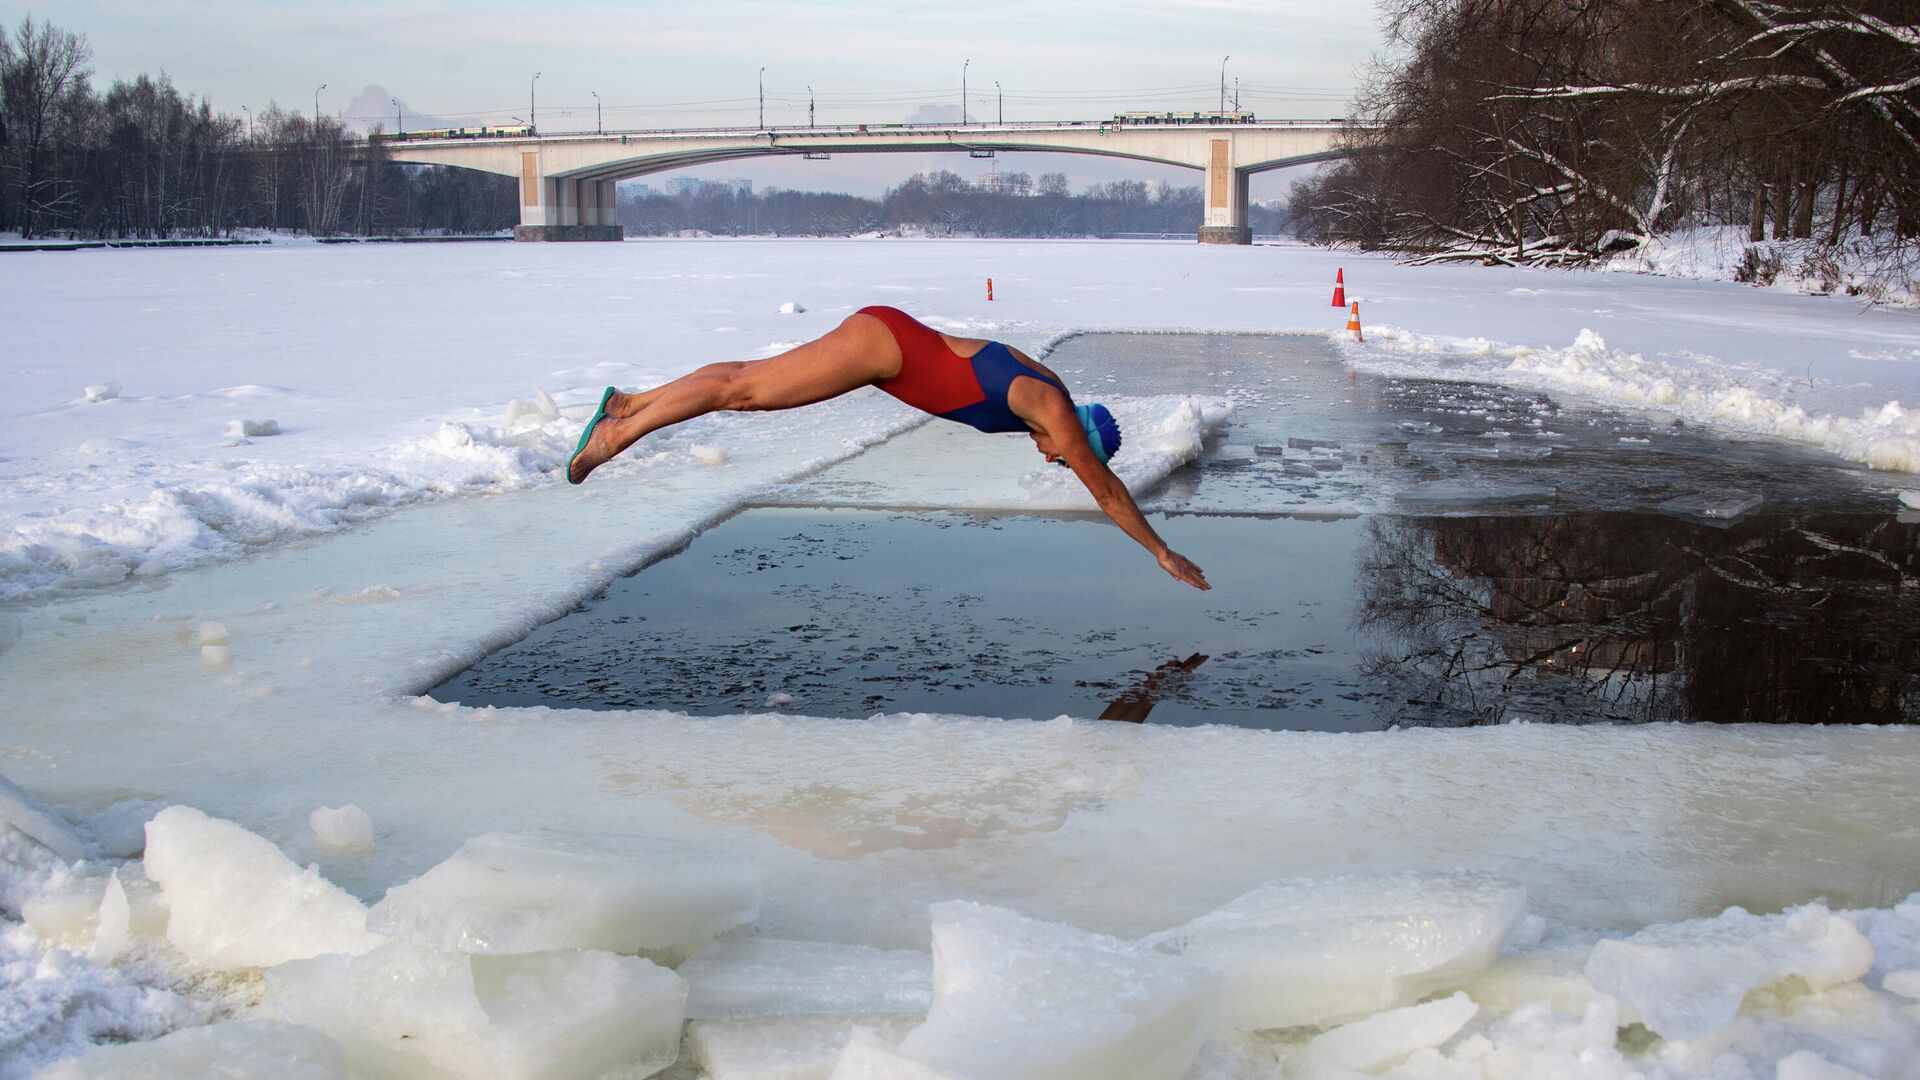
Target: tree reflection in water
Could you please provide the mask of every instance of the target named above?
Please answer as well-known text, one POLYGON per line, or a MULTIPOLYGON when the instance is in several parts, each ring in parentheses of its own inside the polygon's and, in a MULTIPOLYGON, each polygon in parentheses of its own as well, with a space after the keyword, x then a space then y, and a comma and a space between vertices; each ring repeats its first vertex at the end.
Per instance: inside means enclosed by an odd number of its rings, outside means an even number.
POLYGON ((1594 513, 1545 516, 1376 518, 1370 522, 1360 564, 1359 629, 1371 640, 1362 657, 1363 670, 1392 688, 1387 722, 1436 726, 1485 724, 1517 719, 1875 724, 1920 722, 1920 527, 1882 514, 1763 515, 1723 528, 1647 513, 1594 513))

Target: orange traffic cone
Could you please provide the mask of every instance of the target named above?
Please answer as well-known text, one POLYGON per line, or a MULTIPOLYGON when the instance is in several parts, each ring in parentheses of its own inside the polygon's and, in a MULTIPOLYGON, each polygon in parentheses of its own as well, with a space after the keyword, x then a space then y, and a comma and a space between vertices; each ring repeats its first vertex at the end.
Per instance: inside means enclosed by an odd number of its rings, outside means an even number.
POLYGON ((1331 305, 1335 307, 1346 307, 1347 303, 1344 291, 1344 272, 1343 268, 1337 269, 1335 285, 1331 305))
POLYGON ((986 278, 986 284, 987 300, 990 301, 994 300, 993 293, 993 282, 991 277, 986 278))
POLYGON ((1346 329, 1353 334, 1354 341, 1364 344, 1359 314, 1359 305, 1356 301, 1351 304, 1350 316, 1346 329))

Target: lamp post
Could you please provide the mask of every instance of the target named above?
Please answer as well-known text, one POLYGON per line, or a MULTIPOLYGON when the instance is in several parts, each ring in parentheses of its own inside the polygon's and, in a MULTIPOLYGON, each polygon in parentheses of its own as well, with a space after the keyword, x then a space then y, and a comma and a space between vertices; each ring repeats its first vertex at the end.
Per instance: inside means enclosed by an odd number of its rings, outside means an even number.
POLYGON ((759 122, 758 126, 762 129, 765 129, 764 112, 764 77, 765 65, 759 69, 759 122))
POLYGON ((602 107, 600 97, 596 91, 590 91, 595 99, 596 103, 596 134, 604 134, 604 129, 602 119, 602 107))
POLYGON ((530 81, 529 98, 529 115, 528 122, 529 134, 537 134, 537 118, 535 112, 535 92, 534 87, 542 73, 536 72, 530 81))
POLYGON ((960 119, 960 125, 965 126, 967 119, 967 85, 966 80, 967 72, 967 68, 970 64, 970 58, 963 63, 962 108, 962 115, 960 119))
POLYGON ((315 90, 314 101, 314 122, 317 134, 320 119, 319 104, 319 95, 321 91, 327 88, 327 84, 322 84, 315 90))
POLYGON ((254 138, 253 123, 253 118, 249 106, 243 104, 241 107, 247 115, 248 127, 248 140, 251 144, 254 138))
POLYGON ((395 99, 390 98, 390 102, 396 107, 396 135, 404 135, 403 111, 399 102, 395 99))
POLYGON ((995 80, 997 103, 997 125, 1004 125, 1004 98, 1000 82, 995 80))
POLYGON ((807 88, 809 95, 809 122, 808 126, 811 130, 815 125, 815 101, 813 88, 809 84, 807 88))
POLYGON ((1231 55, 1223 57, 1221 70, 1220 111, 1224 112, 1226 106, 1225 83, 1225 71, 1227 63, 1231 55))

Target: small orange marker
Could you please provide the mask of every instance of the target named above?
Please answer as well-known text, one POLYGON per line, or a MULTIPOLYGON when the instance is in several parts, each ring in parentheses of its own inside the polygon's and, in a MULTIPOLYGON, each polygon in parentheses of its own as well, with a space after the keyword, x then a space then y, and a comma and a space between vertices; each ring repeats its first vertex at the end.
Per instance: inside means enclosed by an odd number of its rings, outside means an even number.
POLYGON ((1350 316, 1346 329, 1353 334, 1354 341, 1364 344, 1359 314, 1359 303, 1356 301, 1351 304, 1350 316))
POLYGON ((994 299, 993 294, 993 278, 987 277, 986 282, 987 301, 991 301, 994 299))
POLYGON ((1344 271, 1341 267, 1336 274, 1336 280, 1331 305, 1335 307, 1343 307, 1347 306, 1344 290, 1344 271))

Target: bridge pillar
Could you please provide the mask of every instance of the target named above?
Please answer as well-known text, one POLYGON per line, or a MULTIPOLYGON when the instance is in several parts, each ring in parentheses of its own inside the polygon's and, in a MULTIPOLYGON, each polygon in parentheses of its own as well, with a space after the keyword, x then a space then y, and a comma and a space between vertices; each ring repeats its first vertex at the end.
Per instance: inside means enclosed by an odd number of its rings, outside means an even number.
POLYGON ((1200 243, 1251 244, 1251 233, 1247 215, 1250 174, 1233 166, 1233 138, 1219 137, 1210 140, 1207 158, 1204 212, 1197 239, 1200 243))
POLYGON ((623 229, 612 220, 612 182, 591 181, 543 176, 538 151, 523 151, 521 155, 520 189, 521 223, 513 230, 516 241, 617 241, 623 239, 623 229), (604 215, 601 207, 603 197, 606 201, 604 215))

